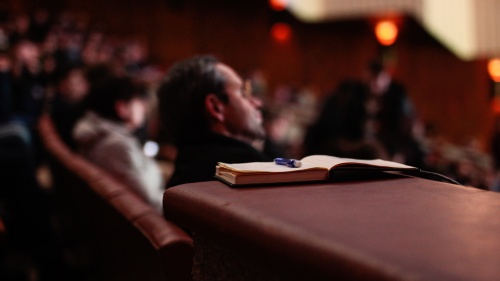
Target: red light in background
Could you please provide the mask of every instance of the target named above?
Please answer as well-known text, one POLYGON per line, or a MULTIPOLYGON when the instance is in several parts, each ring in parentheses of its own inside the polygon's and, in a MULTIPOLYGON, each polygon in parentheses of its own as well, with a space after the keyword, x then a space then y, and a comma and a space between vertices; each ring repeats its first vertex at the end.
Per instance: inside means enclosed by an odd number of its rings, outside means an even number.
POLYGON ((498 97, 494 97, 493 100, 492 105, 492 109, 495 114, 500 114, 500 99, 498 97))
POLYGON ((398 34, 398 29, 397 25, 393 22, 388 20, 384 20, 378 22, 375 27, 375 34, 377 39, 382 45, 387 46, 391 45, 396 41, 398 34))
POLYGON ((492 80, 496 82, 500 82, 500 59, 498 58, 494 58, 496 59, 491 59, 488 63, 487 69, 488 67, 488 72, 492 80))
POLYGON ((289 40, 291 36, 292 32, 291 28, 288 24, 282 23, 276 23, 272 26, 271 30, 271 34, 274 40, 281 42, 284 42, 289 40))
POLYGON ((269 5, 273 10, 280 11, 284 10, 287 6, 288 4, 288 0, 269 0, 269 5))

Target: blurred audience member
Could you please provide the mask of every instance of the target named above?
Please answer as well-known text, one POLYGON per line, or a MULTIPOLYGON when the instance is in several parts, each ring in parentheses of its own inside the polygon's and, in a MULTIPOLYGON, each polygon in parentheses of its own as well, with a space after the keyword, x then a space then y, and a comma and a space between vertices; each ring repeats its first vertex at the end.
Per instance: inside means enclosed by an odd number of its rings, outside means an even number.
POLYGON ((494 191, 500 192, 500 116, 496 116, 494 123, 492 138, 491 139, 490 148, 494 171, 495 176, 492 184, 490 189, 494 191))
POLYGON ((79 151, 87 158, 102 168, 106 170, 118 180, 130 187, 145 200, 162 213, 162 196, 164 188, 164 183, 161 172, 155 161, 145 155, 138 140, 132 133, 146 121, 147 93, 144 87, 134 83, 131 79, 111 75, 96 81, 92 85, 86 100, 88 111, 76 125, 74 131, 74 137, 79 151))
POLYGON ((51 116, 57 131, 61 138, 71 149, 75 149, 75 146, 72 133, 74 125, 80 117, 84 114, 85 106, 83 101, 88 91, 89 86, 85 76, 84 69, 75 67, 60 75, 52 102, 51 109, 51 116))
POLYGON ((389 72, 381 61, 373 60, 368 67, 368 71, 369 95, 365 103, 367 112, 367 123, 366 132, 369 137, 379 140, 387 151, 391 160, 422 168, 424 155, 418 143, 413 135, 413 130, 416 117, 413 106, 407 94, 404 86, 394 80, 389 72))
POLYGON ((41 8, 36 10, 33 14, 31 18, 31 23, 29 29, 29 38, 33 41, 39 43, 43 42, 45 38, 50 30, 52 23, 51 18, 49 12, 45 9, 41 8))
POLYGON ((374 138, 368 139, 365 133, 365 125, 367 117, 367 111, 365 107, 365 102, 369 96, 368 87, 362 82, 354 80, 347 80, 342 82, 326 99, 316 122, 308 128, 304 142, 305 155, 318 154, 334 155, 340 157, 364 159, 387 158, 386 152, 383 148, 374 138))
POLYGON ((31 20, 30 22, 30 17, 28 13, 22 13, 20 14, 15 16, 12 22, 11 21, 12 27, 12 29, 9 35, 9 41, 11 45, 14 45, 24 40, 29 40, 29 31, 31 20))
POLYGON ((82 65, 82 60, 81 55, 84 41, 84 35, 82 31, 70 29, 65 31, 64 29, 59 31, 58 36, 58 41, 57 48, 53 54, 57 67, 57 71, 61 71, 63 72, 73 67, 82 65))
MULTIPOLYGON (((43 148, 39 140, 36 127, 39 115, 46 107, 46 101, 54 96, 52 117, 62 138, 71 146, 70 130, 77 117, 82 114, 79 101, 86 92, 86 83, 82 77, 83 67, 102 65, 112 66, 120 73, 127 73, 116 52, 127 41, 97 30, 89 30, 85 22, 80 20, 73 14, 64 12, 58 17, 53 17, 44 9, 36 9, 33 14, 24 13, 14 14, 4 10, 0 14, 0 176, 4 184, 0 187, 0 215, 7 229, 7 255, 17 261, 19 252, 30 260, 28 268, 23 272, 30 275, 28 279, 47 280, 74 280, 74 278, 59 277, 66 269, 61 259, 62 250, 56 239, 56 232, 53 215, 59 210, 51 210, 52 196, 50 181, 45 181, 43 148)), ((140 167, 153 176, 143 176, 148 182, 157 181, 157 191, 151 191, 155 206, 161 211, 161 197, 164 186, 158 172, 148 172, 155 168, 140 167)), ((159 81, 158 70, 148 67, 140 75, 142 80, 151 84, 159 81)), ((95 71, 89 74, 96 83, 103 77, 107 77, 107 71, 95 71)), ((10 271, 8 258, 0 261, 0 280, 5 270, 10 271)), ((133 156, 133 160, 144 161, 140 156, 133 156)), ((131 77, 137 73, 130 72, 131 77)))
POLYGON ((0 124, 6 122, 10 119, 12 113, 13 107, 12 100, 13 96, 12 95, 12 79, 11 67, 12 61, 8 54, 4 51, 0 51, 0 124))
POLYGON ((13 66, 13 78, 12 80, 13 92, 14 113, 17 119, 25 123, 29 128, 33 128, 38 117, 41 112, 43 103, 45 96, 45 83, 40 60, 41 56, 39 47, 31 41, 23 40, 15 45, 15 54, 13 66))
POLYGON ((284 115, 279 112, 274 111, 269 109, 263 109, 263 125, 265 129, 266 133, 266 137, 263 152, 267 155, 273 157, 287 157, 291 158, 291 155, 288 154, 290 149, 289 148, 288 143, 286 143, 286 135, 289 130, 291 126, 289 121, 284 115))
POLYGON ((269 157, 262 153, 265 137, 261 107, 261 101, 252 95, 250 84, 244 81, 232 68, 213 57, 207 56, 202 56, 189 59, 179 63, 172 67, 158 91, 158 96, 162 123, 170 131, 178 151, 175 163, 175 171, 168 184, 168 187, 185 183, 214 180, 216 162, 226 162, 231 163, 261 161, 270 161, 269 157))
POLYGON ((26 127, 30 134, 29 139, 30 144, 34 158, 35 166, 39 166, 43 159, 43 149, 36 128, 36 123, 42 111, 46 96, 46 82, 41 63, 41 54, 38 45, 28 40, 20 40, 14 47, 14 56, 12 66, 12 77, 11 81, 12 89, 12 109, 11 120, 19 123, 26 127))
MULTIPOLYGON (((36 273, 32 276, 38 280, 61 280, 66 278, 67 268, 62 256, 61 245, 57 240, 57 236, 52 226, 52 217, 51 200, 37 181, 35 156, 40 155, 35 153, 35 123, 40 112, 43 100, 44 90, 39 74, 38 51, 35 45, 28 41, 21 41, 16 46, 17 54, 12 58, 4 51, 0 51, 0 183, 0 214, 7 230, 6 238, 8 247, 2 249, 8 256, 15 252, 20 253, 31 259, 32 267, 36 273)), ((0 260, 0 276, 10 279, 5 274, 16 271, 6 264, 7 260, 0 260)))

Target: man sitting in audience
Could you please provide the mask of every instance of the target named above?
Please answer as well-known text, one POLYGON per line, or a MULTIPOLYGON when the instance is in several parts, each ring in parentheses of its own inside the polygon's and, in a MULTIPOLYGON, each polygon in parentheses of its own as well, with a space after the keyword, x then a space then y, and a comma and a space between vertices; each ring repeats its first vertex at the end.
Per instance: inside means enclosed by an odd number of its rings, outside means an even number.
POLYGON ((155 161, 144 154, 139 142, 133 133, 138 128, 146 121, 147 93, 145 88, 134 83, 129 79, 110 76, 96 80, 92 85, 86 101, 88 110, 84 117, 78 121, 74 129, 74 138, 80 152, 88 159, 108 172, 118 180, 130 187, 156 209, 160 212, 162 211, 162 196, 164 188, 164 181, 160 170, 155 161))
POLYGON ((252 96, 250 84, 243 81, 233 69, 210 56, 199 56, 179 63, 172 67, 158 91, 161 121, 170 133, 177 148, 177 157, 175 161, 175 170, 169 182, 168 187, 186 183, 214 180, 216 162, 237 163, 241 162, 270 161, 270 158, 261 152, 265 137, 265 131, 263 127, 263 119, 260 109, 262 105, 260 100, 252 96))

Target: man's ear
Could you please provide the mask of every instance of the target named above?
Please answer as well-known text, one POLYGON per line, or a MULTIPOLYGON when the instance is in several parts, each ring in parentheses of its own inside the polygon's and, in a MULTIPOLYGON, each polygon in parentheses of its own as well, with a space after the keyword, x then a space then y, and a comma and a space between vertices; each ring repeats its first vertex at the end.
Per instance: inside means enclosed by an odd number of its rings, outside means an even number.
POLYGON ((208 94, 205 99, 205 107, 206 111, 210 117, 220 122, 224 122, 224 116, 225 104, 214 94, 208 94))

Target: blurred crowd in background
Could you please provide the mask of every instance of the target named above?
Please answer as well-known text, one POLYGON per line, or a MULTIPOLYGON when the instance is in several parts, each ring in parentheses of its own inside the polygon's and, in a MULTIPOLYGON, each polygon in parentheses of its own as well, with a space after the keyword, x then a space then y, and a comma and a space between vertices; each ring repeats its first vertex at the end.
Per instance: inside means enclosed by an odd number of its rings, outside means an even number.
MULTIPOLYGON (((355 77, 327 93, 320 93, 313 84, 296 86, 284 83, 271 89, 267 86, 265 69, 258 69, 242 74, 252 81, 254 93, 264 101, 264 113, 268 137, 275 145, 276 153, 286 157, 299 158, 308 154, 330 154, 339 156, 364 158, 377 157, 413 165, 451 177, 464 184, 484 189, 490 189, 494 181, 494 165, 490 153, 482 150, 472 135, 467 143, 452 144, 418 116, 418 109, 413 108, 403 86, 392 80, 390 70, 384 69, 383 62, 367 62, 367 77, 355 77), (389 85, 395 84, 397 93, 388 98, 381 98, 389 85)), ((105 32, 105 28, 93 26, 91 20, 83 19, 66 12, 54 16, 42 8, 31 13, 13 14, 4 11, 0 16, 0 46, 1 116, 2 131, 13 126, 25 132, 26 140, 32 147, 35 165, 43 164, 43 153, 36 132, 36 120, 44 108, 50 108, 60 134, 71 147, 71 128, 84 111, 83 100, 92 82, 99 77, 99 66, 105 65, 117 72, 147 83, 151 86, 152 105, 149 124, 138 135, 142 141, 153 139, 164 145, 158 157, 175 158, 175 148, 168 146, 168 139, 155 122, 154 103, 154 89, 162 77, 167 67, 150 60, 147 42, 137 38, 118 36, 105 32)))
MULTIPOLYGON (((38 280, 37 276, 42 276, 42 280, 60 280, 56 276, 63 276, 70 268, 71 258, 62 250, 67 246, 57 230, 60 226, 54 217, 55 209, 51 175, 47 163, 48 159, 43 147, 37 127, 38 118, 45 112, 51 114, 58 132, 65 143, 71 148, 75 148, 72 136, 73 125, 85 113, 85 99, 92 84, 110 69, 117 74, 133 77, 151 86, 162 77, 162 72, 148 61, 148 48, 142 41, 135 38, 123 38, 106 33, 102 29, 91 27, 89 23, 68 13, 53 15, 41 8, 31 13, 14 14, 6 12, 0 12, 0 182, 0 229, 7 228, 6 243, 0 244, 0 280, 38 280)), ((141 139, 146 139, 147 129, 143 127, 136 135, 141 139)), ((0 235, 0 240, 4 242, 4 236, 0 235)))
MULTIPOLYGON (((49 105, 62 137, 71 145, 71 127, 84 110, 81 102, 84 98, 92 79, 99 77, 99 65, 110 66, 116 71, 146 82, 151 86, 154 107, 154 90, 167 67, 151 60, 148 54, 148 46, 145 41, 132 37, 116 36, 68 12, 54 15, 42 8, 31 13, 15 14, 4 12, 0 15, 0 45, 1 115, 2 127, 6 128, 7 124, 22 124, 26 130, 27 141, 33 146, 34 159, 36 166, 43 163, 43 154, 36 133, 36 121, 44 106, 49 105)), ((320 130, 323 141, 327 138, 338 138, 338 134, 349 134, 340 141, 348 145, 355 140, 373 140, 373 125, 367 125, 373 106, 363 95, 370 95, 370 77, 361 77, 348 81, 327 93, 320 93, 314 85, 295 86, 283 84, 271 89, 267 86, 265 69, 256 69, 250 73, 244 73, 252 82, 255 94, 263 100, 268 136, 273 143, 277 154, 287 157, 300 158, 306 154, 335 153, 339 150, 320 150, 318 144, 307 143, 306 138, 313 142, 310 130, 320 130), (362 82, 369 88, 363 90, 362 82), (346 127, 350 128, 352 132, 346 132, 346 127), (329 118, 337 121, 324 121, 329 118)), ((451 144, 428 124, 419 119, 417 108, 410 115, 406 114, 405 134, 420 159, 410 160, 393 151, 387 151, 384 158, 421 167, 428 170, 438 172, 458 180, 464 184, 488 190, 493 183, 494 173, 490 153, 481 150, 473 136, 464 144, 451 144)), ((175 157, 175 148, 168 149, 168 137, 163 138, 152 113, 148 126, 139 135, 143 140, 154 139, 166 145, 165 154, 158 157, 175 157)), ((337 156, 350 156, 341 153, 337 156)), ((411 99, 406 102, 411 106, 411 99)), ((393 147, 386 143, 386 147, 393 147)))

